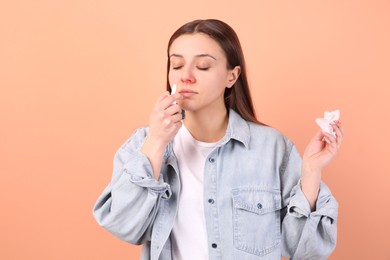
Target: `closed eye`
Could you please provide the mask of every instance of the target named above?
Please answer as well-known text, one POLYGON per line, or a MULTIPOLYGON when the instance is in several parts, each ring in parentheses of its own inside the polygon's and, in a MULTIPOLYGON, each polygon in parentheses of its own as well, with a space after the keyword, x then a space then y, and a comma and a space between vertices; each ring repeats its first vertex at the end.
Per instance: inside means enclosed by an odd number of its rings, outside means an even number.
POLYGON ((196 68, 203 71, 206 71, 210 68, 208 67, 198 67, 196 68))
POLYGON ((173 66, 172 69, 174 70, 178 70, 182 68, 184 66, 173 66))

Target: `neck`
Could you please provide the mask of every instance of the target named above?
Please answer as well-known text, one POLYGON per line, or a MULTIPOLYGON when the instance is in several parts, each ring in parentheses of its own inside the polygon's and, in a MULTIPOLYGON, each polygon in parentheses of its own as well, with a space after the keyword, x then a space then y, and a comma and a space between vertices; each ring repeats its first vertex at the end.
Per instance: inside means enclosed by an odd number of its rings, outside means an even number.
POLYGON ((205 111, 204 112, 200 111, 192 112, 194 111, 186 111, 186 117, 184 123, 186 127, 194 138, 199 141, 206 142, 216 142, 220 140, 225 136, 228 123, 228 114, 226 109, 224 106, 223 110, 216 112, 212 113, 205 111))

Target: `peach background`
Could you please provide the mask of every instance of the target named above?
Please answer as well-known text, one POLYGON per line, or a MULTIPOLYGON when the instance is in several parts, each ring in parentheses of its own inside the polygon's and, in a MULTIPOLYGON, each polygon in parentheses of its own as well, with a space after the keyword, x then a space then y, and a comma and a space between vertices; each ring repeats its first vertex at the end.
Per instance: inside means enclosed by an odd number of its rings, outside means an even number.
POLYGON ((250 81, 257 111, 261 120, 279 129, 294 141, 301 152, 317 128, 313 119, 322 115, 323 111, 339 108, 346 131, 346 137, 341 152, 323 176, 340 203, 338 245, 330 260, 359 259, 390 259, 389 247, 390 219, 389 195, 390 173, 389 161, 390 65, 390 1, 247 1, 193 1, 189 3, 181 1, 101 1, 72 0, 66 1, 41 0, 33 1, 14 1, 1 1, 0 13, 0 259, 138 259, 140 248, 123 243, 98 226, 91 215, 92 207, 100 193, 110 180, 114 153, 135 128, 145 124, 157 96, 164 90, 165 80, 166 44, 172 32, 185 22, 198 18, 219 18, 233 26, 240 37, 248 63, 250 81))

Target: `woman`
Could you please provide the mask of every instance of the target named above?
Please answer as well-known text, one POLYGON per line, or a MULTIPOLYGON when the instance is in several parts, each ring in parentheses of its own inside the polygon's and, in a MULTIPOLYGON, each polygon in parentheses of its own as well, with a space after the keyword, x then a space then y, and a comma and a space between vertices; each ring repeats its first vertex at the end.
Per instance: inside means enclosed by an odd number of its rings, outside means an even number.
POLYGON ((244 58, 238 38, 231 27, 219 20, 197 20, 184 25, 173 34, 168 45, 168 62, 167 91, 176 83, 178 91, 170 96, 168 91, 159 97, 151 113, 149 127, 138 129, 116 153, 112 180, 98 200, 94 209, 94 215, 98 223, 119 238, 134 244, 144 244, 141 259, 278 259, 282 256, 294 259, 325 259, 334 249, 336 241, 336 224, 338 204, 325 184, 321 182, 321 172, 337 153, 343 137, 341 122, 335 122, 332 126, 337 137, 319 130, 307 146, 302 161, 293 143, 276 130, 257 121, 254 111, 247 81, 244 58), (185 110, 185 119, 181 117, 185 110))

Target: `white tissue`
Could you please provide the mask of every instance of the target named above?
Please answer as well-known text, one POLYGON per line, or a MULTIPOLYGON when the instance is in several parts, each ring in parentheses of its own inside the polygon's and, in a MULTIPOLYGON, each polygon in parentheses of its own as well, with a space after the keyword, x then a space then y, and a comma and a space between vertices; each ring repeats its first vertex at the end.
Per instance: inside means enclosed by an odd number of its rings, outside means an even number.
POLYGON ((326 111, 324 113, 324 118, 316 118, 316 120, 315 120, 318 126, 324 131, 336 137, 336 135, 331 125, 329 124, 335 121, 339 120, 340 116, 340 111, 338 110, 334 110, 336 111, 330 111, 332 112, 326 111))

